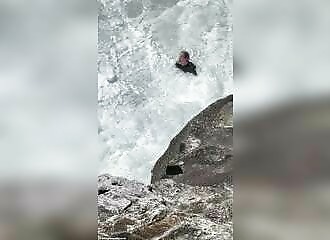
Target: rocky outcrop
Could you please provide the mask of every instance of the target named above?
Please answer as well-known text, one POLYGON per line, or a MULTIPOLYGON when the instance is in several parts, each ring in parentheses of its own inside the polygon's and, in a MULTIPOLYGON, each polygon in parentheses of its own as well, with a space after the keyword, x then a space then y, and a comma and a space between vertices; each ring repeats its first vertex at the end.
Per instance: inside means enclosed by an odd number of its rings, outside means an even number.
POLYGON ((212 104, 189 122, 185 127, 171 142, 169 147, 162 157, 157 161, 152 172, 152 184, 148 186, 138 182, 108 175, 101 175, 98 180, 98 239, 105 239, 114 238, 130 240, 155 240, 186 239, 211 240, 232 239, 232 212, 233 190, 231 179, 233 151, 233 96, 231 95, 212 104))
POLYGON ((190 239, 209 240, 232 239, 232 196, 233 192, 231 187, 219 188, 204 186, 191 186, 180 183, 176 183, 170 179, 161 180, 155 184, 151 188, 138 182, 108 175, 101 175, 98 180, 98 239, 120 238, 130 240, 149 240, 190 239))
POLYGON ((227 181, 231 181, 233 158, 233 96, 231 95, 219 100, 212 104, 199 114, 193 118, 171 142, 167 150, 156 163, 152 171, 152 183, 156 183, 162 179, 172 179, 178 183, 183 183, 196 186, 209 186, 222 184, 227 181))

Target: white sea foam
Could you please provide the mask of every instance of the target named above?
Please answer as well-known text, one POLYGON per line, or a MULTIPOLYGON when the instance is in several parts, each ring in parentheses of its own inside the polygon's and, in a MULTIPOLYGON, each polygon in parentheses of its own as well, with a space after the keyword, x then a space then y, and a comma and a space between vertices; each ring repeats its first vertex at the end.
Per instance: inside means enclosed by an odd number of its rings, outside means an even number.
POLYGON ((166 149, 170 141, 192 117, 217 99, 232 92, 233 81, 232 60, 232 18, 229 3, 225 1, 211 0, 159 1, 141 0, 130 1, 113 0, 99 2, 99 52, 98 59, 99 73, 98 77, 99 87, 98 93, 99 103, 98 115, 99 121, 100 140, 102 145, 100 172, 148 182, 153 165, 166 149), (182 49, 188 50, 191 54, 192 61, 197 65, 198 77, 183 73, 173 67, 178 53, 182 49))

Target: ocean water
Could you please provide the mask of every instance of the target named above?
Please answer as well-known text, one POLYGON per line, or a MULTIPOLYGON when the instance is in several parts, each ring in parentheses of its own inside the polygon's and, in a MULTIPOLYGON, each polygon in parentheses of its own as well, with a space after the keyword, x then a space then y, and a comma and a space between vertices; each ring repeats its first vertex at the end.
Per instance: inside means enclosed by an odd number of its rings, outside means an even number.
POLYGON ((101 149, 99 157, 99 173, 109 173, 116 176, 122 176, 144 182, 149 182, 151 177, 151 170, 154 164, 167 148, 170 141, 184 126, 191 118, 217 99, 233 92, 233 57, 232 40, 233 36, 232 21, 232 2, 227 0, 187 0, 183 1, 171 0, 164 1, 158 0, 98 0, 98 104, 99 138, 101 149), (178 53, 183 49, 188 51, 191 55, 191 61, 197 65, 198 77, 183 73, 174 68, 178 53))

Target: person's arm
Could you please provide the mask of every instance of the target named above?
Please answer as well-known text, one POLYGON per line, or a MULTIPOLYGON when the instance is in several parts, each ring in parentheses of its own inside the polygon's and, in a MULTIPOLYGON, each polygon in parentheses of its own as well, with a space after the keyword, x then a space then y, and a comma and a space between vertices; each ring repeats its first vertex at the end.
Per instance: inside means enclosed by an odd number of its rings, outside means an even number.
POLYGON ((196 67, 194 64, 193 68, 193 72, 192 73, 196 76, 197 76, 196 67))

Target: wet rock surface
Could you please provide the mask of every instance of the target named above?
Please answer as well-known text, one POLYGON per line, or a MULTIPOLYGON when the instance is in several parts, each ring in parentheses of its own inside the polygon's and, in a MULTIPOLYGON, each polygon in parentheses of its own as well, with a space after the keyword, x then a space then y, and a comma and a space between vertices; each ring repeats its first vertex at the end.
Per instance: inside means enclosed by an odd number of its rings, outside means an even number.
POLYGON ((219 100, 212 104, 191 120, 171 142, 167 150, 157 161, 152 171, 152 183, 165 179, 172 178, 175 182, 198 186, 209 186, 222 184, 231 180, 233 160, 233 96, 230 95, 225 98, 219 100))
POLYGON ((98 235, 99 239, 106 239, 112 237, 132 240, 139 239, 157 239, 161 240, 170 239, 232 239, 232 202, 233 192, 231 186, 221 187, 199 186, 192 186, 180 183, 177 183, 170 179, 162 180, 153 185, 152 193, 146 185, 122 178, 115 177, 108 175, 103 175, 99 177, 99 189, 107 188, 108 192, 98 195, 98 235), (118 182, 121 184, 113 184, 113 182, 118 182))
POLYGON ((182 239, 217 240, 233 238, 232 219, 233 188, 231 178, 232 171, 233 127, 232 115, 233 101, 233 96, 231 95, 212 104, 189 122, 184 128, 171 142, 169 147, 162 157, 156 163, 152 173, 152 185, 145 185, 141 183, 109 175, 100 175, 98 181, 98 239, 105 239, 114 238, 132 240, 159 240, 182 239))

